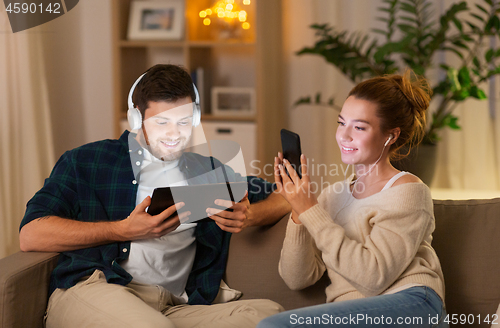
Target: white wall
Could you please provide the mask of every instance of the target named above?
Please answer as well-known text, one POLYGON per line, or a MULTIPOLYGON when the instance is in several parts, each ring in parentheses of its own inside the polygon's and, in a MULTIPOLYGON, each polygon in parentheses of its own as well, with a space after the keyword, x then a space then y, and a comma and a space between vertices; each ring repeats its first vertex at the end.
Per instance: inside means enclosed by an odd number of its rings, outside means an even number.
POLYGON ((43 42, 49 91, 54 137, 55 154, 57 158, 65 151, 89 142, 113 137, 112 52, 111 16, 111 0, 86 0, 80 2, 76 7, 64 15, 37 28, 43 32, 43 42))

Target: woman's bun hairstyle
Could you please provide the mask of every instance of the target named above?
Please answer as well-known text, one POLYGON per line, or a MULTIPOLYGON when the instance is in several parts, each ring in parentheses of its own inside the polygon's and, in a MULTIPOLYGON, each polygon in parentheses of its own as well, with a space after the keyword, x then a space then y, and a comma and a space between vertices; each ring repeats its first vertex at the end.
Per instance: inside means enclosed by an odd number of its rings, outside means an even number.
POLYGON ((418 145, 424 137, 426 125, 426 112, 432 95, 432 91, 426 78, 417 76, 411 69, 407 69, 403 75, 395 74, 371 78, 358 84, 350 91, 349 96, 375 103, 377 106, 377 115, 381 121, 381 130, 385 133, 391 130, 399 127, 401 130, 399 137, 393 145, 391 145, 390 152, 391 159, 401 159, 407 156, 412 148, 418 145), (403 154, 398 152, 404 147, 408 150, 403 154))

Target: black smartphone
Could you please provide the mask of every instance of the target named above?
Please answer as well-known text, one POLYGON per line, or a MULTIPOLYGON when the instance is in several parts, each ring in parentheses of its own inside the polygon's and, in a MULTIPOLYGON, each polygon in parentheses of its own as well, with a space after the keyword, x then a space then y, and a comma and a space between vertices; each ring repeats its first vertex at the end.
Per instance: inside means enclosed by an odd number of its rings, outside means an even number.
POLYGON ((302 179, 301 169, 301 165, 300 158, 301 154, 300 139, 299 135, 291 131, 282 128, 281 133, 281 139, 282 145, 283 157, 288 160, 299 176, 302 179))

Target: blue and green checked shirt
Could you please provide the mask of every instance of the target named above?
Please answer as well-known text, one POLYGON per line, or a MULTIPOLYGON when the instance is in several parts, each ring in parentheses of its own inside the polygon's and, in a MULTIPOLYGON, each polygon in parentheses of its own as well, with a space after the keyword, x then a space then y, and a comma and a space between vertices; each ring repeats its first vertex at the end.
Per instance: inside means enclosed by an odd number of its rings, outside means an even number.
MULTIPOLYGON (((123 220, 135 209, 138 184, 131 165, 131 159, 140 155, 141 146, 128 143, 130 133, 126 130, 118 140, 105 140, 85 145, 67 152, 61 156, 44 185, 28 203, 20 228, 31 221, 46 216, 56 216, 88 222, 123 220)), ((230 236, 232 234, 223 231, 211 220, 198 222, 195 233, 197 246, 194 264, 185 289, 189 297, 189 304, 210 304, 216 296, 226 266, 230 236)), ((123 285, 128 284, 133 278, 117 263, 128 258, 131 242, 114 242, 114 243, 62 253, 57 266, 51 276, 49 294, 57 288, 71 288, 82 278, 91 274, 97 269, 103 271, 108 282, 123 285)), ((223 165, 217 159, 186 152, 180 158, 179 167, 189 181, 199 184, 225 182, 225 178, 217 168, 223 165)), ((273 185, 257 177, 247 177, 249 194, 249 199, 251 203, 264 199, 272 192, 273 185)), ((229 181, 241 181, 245 179, 226 166, 225 171, 229 181)))

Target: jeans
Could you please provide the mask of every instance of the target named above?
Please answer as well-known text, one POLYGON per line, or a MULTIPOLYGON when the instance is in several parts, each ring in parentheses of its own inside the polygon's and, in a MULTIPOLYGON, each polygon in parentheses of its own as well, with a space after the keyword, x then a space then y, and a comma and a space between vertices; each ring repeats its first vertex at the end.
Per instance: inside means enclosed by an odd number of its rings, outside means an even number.
POLYGON ((444 321, 446 314, 442 300, 431 288, 419 286, 406 289, 395 294, 383 295, 361 299, 324 304, 287 311, 274 315, 263 320, 258 324, 257 328, 281 327, 358 327, 449 327, 444 321))

